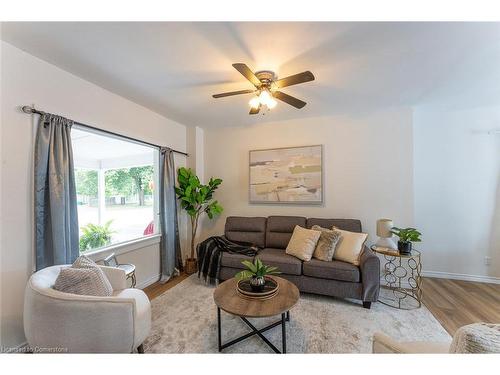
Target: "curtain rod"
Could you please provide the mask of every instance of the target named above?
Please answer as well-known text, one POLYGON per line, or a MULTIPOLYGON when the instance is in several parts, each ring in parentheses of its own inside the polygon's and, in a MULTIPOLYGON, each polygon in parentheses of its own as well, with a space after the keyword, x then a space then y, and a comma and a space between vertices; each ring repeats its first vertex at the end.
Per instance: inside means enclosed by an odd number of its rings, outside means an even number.
MULTIPOLYGON (((85 124, 79 122, 73 121, 75 125, 82 127, 88 128, 96 131, 106 133, 118 137, 137 142, 157 148, 163 148, 165 147, 158 145, 138 139, 120 134, 110 131, 102 129, 85 124)), ((29 106, 22 106, 21 109, 24 113, 31 114, 35 114, 42 115, 46 113, 29 106)), ((169 148, 174 152, 182 155, 189 156, 189 154, 184 152, 169 148)))

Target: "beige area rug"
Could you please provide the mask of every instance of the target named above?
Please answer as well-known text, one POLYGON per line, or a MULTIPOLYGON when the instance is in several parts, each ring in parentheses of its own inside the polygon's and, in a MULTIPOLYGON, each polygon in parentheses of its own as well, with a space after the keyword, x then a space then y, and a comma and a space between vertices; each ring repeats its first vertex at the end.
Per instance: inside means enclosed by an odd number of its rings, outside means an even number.
MULTIPOLYGON (((364 308, 357 302, 307 294, 302 294, 298 304, 291 311, 291 321, 287 325, 287 352, 292 353, 370 353, 373 333, 382 332, 401 341, 419 340, 443 342, 450 342, 451 338, 425 306, 415 310, 408 311, 398 310, 375 302, 370 310, 364 308)), ((146 353, 218 353, 217 338, 217 318, 216 307, 213 300, 213 288, 203 284, 195 274, 188 278, 152 301, 152 329, 150 335, 144 344, 146 353)), ((224 343, 250 331, 249 327, 238 318, 222 312, 222 335, 224 343)), ((271 349, 256 335, 224 350, 223 353, 272 353, 271 349)), ((281 327, 278 326, 263 334, 280 349, 281 347, 281 327)), ((265 319, 249 319, 257 328, 264 327, 280 317, 265 319)))

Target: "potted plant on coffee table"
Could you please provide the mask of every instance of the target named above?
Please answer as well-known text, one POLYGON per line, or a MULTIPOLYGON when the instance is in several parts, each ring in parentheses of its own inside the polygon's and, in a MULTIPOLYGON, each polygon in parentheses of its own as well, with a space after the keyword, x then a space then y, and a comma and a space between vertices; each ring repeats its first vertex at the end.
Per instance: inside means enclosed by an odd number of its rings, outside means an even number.
POLYGON ((264 265, 260 259, 257 258, 252 262, 246 260, 241 263, 246 266, 247 269, 239 272, 235 275, 236 278, 241 280, 246 279, 250 279, 249 283, 252 291, 257 292, 261 292, 264 290, 265 282, 265 275, 273 275, 280 274, 277 267, 270 266, 264 265))
POLYGON ((212 200, 213 194, 222 182, 220 178, 210 178, 208 185, 203 185, 191 169, 181 167, 178 171, 178 185, 175 189, 177 196, 181 203, 181 208, 187 212, 191 220, 191 233, 190 256, 186 261, 185 270, 189 275, 197 271, 197 265, 195 255, 195 240, 200 216, 205 213, 211 219, 220 214, 224 210, 217 200, 212 200))
POLYGON ((412 248, 412 242, 421 242, 421 233, 417 229, 413 228, 400 228, 394 227, 391 229, 391 233, 392 233, 399 237, 398 244, 398 249, 401 254, 411 254, 412 248))

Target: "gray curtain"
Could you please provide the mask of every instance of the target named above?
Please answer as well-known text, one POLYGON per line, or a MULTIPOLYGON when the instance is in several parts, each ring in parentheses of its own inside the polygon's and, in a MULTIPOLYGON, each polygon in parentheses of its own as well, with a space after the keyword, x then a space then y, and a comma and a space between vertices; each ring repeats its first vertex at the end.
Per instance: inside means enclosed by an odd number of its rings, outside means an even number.
POLYGON ((35 148, 34 173, 35 203, 34 210, 36 265, 36 270, 54 265, 71 263, 79 256, 79 242, 78 219, 71 139, 71 129, 73 122, 65 118, 50 114, 44 114, 40 117, 37 131, 35 148))
POLYGON ((159 178, 159 195, 160 223, 161 233, 160 252, 161 274, 160 282, 166 282, 176 273, 182 269, 182 262, 177 215, 177 206, 175 190, 175 171, 173 151, 167 148, 160 148, 159 178))

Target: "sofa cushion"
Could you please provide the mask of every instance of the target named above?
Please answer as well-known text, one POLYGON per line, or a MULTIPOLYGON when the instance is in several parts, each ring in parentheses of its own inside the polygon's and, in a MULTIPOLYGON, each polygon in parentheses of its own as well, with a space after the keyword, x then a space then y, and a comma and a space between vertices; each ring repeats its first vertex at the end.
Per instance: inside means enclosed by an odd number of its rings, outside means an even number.
POLYGON ((360 272, 359 267, 352 265, 352 264, 340 261, 331 261, 327 262, 316 259, 311 259, 311 261, 303 263, 303 275, 319 278, 335 280, 353 282, 360 282, 360 272))
POLYGON ((354 219, 336 219, 314 218, 307 218, 307 228, 312 228, 313 225, 318 225, 324 228, 328 228, 330 229, 334 226, 340 229, 353 232, 361 232, 362 230, 361 224, 360 220, 354 219))
POLYGON ((292 216, 271 216, 267 218, 266 235, 266 247, 270 248, 274 248, 285 249, 289 242, 296 225, 306 228, 306 218, 302 217, 292 216))
POLYGON ((247 260, 251 262, 253 261, 253 257, 248 256, 241 254, 236 253, 222 252, 221 256, 220 265, 224 267, 228 267, 240 269, 244 269, 245 267, 241 262, 245 260, 247 260))
POLYGON ((293 256, 286 254, 285 251, 286 250, 274 248, 266 248, 261 250, 256 257, 258 258, 266 265, 278 267, 278 271, 284 274, 297 275, 301 275, 302 271, 302 261, 293 256))
POLYGON ((226 219, 225 228, 225 237, 231 241, 242 242, 248 242, 260 247, 265 247, 266 221, 268 220, 264 217, 243 217, 231 216, 226 219))

